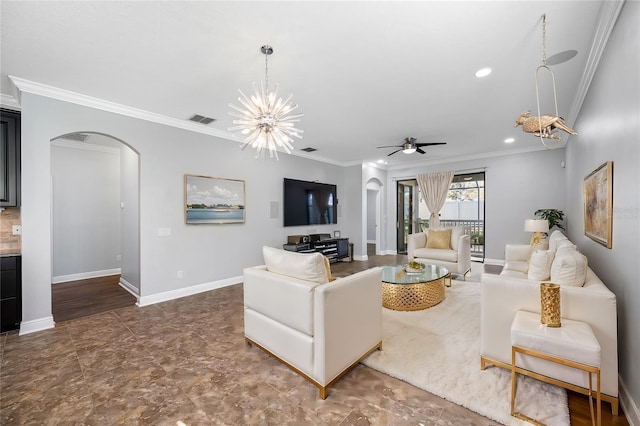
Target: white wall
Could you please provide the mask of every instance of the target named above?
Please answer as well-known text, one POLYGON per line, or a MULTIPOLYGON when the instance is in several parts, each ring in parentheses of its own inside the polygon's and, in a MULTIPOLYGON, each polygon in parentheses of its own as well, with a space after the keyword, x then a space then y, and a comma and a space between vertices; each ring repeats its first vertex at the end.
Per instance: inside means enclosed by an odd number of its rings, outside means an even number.
POLYGON ((262 264, 261 245, 282 246, 287 235, 341 230, 343 236, 352 238, 361 252, 364 232, 361 225, 362 199, 362 178, 361 167, 342 168, 284 154, 279 161, 255 159, 252 151, 241 151, 235 143, 200 134, 34 95, 26 92, 22 94, 22 161, 23 287, 23 325, 31 330, 52 325, 50 288, 51 268, 50 184, 51 138, 81 130, 107 134, 126 142, 139 154, 140 200, 140 296, 149 300, 199 285, 226 284, 240 281, 243 267, 262 264), (184 173, 246 180, 247 223, 227 225, 186 225, 184 218, 184 173), (284 177, 332 183, 338 186, 338 224, 307 227, 282 227, 282 198, 284 177), (270 218, 271 202, 276 202, 279 207, 278 218, 270 218), (158 236, 158 228, 169 228, 172 234, 166 238, 158 236), (177 271, 183 271, 183 278, 177 278, 177 271))
MULTIPOLYGON (((565 209, 565 187, 561 184, 565 179, 565 169, 560 166, 564 158, 564 149, 555 149, 467 161, 389 171, 387 177, 387 206, 388 218, 386 230, 388 244, 387 251, 396 250, 395 203, 396 180, 413 178, 418 174, 450 170, 481 170, 485 168, 485 255, 487 262, 504 260, 504 247, 506 243, 528 243, 531 235, 524 232, 524 219, 532 218, 536 209, 547 208, 565 209)), ((541 143, 535 137, 523 134, 518 141, 524 148, 541 143)))
MULTIPOLYGON (((377 202, 380 206, 380 216, 377 224, 380 229, 376 231, 380 233, 379 239, 379 243, 376 247, 376 254, 393 253, 387 251, 388 245, 386 238, 387 216, 388 218, 387 203, 387 190, 386 186, 387 178, 387 171, 370 165, 363 165, 361 169, 362 173, 363 187, 366 194, 368 189, 372 189, 378 192, 377 197, 377 202)), ((363 212, 362 221, 368 224, 370 220, 375 221, 375 214, 373 220, 367 217, 372 214, 368 206, 367 211, 363 212)), ((391 220, 395 222, 395 207, 390 213, 393 217, 391 220)), ((377 206, 372 207, 377 209, 377 206)), ((366 255, 366 247, 365 252, 366 255)))
POLYGON ((569 142, 567 150, 567 212, 571 218, 568 229, 570 238, 587 257, 590 266, 612 291, 616 294, 618 311, 618 343, 622 402, 627 412, 635 416, 635 421, 639 422, 640 392, 640 270, 640 185, 640 150, 639 146, 640 118, 640 3, 631 0, 624 5, 588 92, 579 117, 574 127, 579 134, 569 142), (582 186, 584 177, 606 161, 613 161, 613 247, 609 249, 584 236, 582 186), (629 397, 631 401, 625 401, 624 397, 629 397))
POLYGON ((375 242, 376 238, 376 197, 379 191, 367 189, 367 207, 366 211, 367 223, 367 235, 366 237, 368 242, 375 242))
POLYGON ((133 293, 140 295, 140 220, 139 197, 139 155, 125 144, 121 144, 120 153, 121 176, 120 181, 121 206, 120 211, 120 220, 121 226, 120 230, 122 260, 121 261, 121 280, 133 293))
POLYGON ((119 210, 120 190, 120 153, 119 149, 109 147, 69 142, 58 140, 51 144, 51 163, 53 218, 53 282, 65 281, 103 274, 120 268, 120 263, 116 257, 120 255, 120 214, 119 210))

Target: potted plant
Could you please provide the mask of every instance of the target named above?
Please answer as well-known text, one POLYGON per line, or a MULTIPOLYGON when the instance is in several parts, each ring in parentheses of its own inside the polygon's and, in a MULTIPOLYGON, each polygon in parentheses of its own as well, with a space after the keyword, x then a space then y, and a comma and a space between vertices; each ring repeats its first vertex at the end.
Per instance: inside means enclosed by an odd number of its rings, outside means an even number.
POLYGON ((549 230, 556 226, 560 229, 565 230, 565 229, 561 222, 564 218, 564 214, 563 211, 555 209, 540 209, 535 211, 534 215, 538 218, 547 220, 549 225, 549 230))

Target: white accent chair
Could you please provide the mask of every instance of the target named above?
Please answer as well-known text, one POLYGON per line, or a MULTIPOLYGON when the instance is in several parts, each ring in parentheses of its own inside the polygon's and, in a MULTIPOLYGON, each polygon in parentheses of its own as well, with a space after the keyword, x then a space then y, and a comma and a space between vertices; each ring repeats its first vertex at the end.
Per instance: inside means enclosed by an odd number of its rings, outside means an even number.
POLYGON ((453 227, 449 228, 440 228, 435 230, 451 229, 450 248, 428 248, 428 232, 422 232, 408 235, 407 244, 407 253, 409 261, 414 260, 429 264, 434 264, 443 266, 452 273, 462 275, 464 279, 471 268, 471 260, 470 237, 465 234, 464 227, 453 227))
POLYGON ((263 246, 264 265, 244 269, 244 332, 247 343, 259 347, 279 360, 318 387, 321 399, 326 399, 328 388, 361 360, 382 346, 382 319, 381 268, 374 268, 331 281, 329 265, 321 253, 303 254, 263 246))

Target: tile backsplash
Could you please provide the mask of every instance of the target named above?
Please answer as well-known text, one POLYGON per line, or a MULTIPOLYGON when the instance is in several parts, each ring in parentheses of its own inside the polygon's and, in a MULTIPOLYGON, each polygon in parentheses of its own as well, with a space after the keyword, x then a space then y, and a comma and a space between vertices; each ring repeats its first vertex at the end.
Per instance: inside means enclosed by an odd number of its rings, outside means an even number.
POLYGON ((20 208, 6 208, 2 211, 0 211, 0 255, 7 254, 17 254, 21 253, 21 235, 13 235, 13 225, 21 225, 20 208))

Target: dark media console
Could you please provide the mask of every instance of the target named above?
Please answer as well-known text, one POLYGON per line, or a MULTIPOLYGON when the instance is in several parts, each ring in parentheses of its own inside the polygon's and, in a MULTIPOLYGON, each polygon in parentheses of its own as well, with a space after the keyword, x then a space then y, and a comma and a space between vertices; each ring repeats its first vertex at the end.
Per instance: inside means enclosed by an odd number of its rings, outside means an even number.
POLYGON ((303 253, 308 253, 319 252, 328 258, 330 262, 335 262, 341 260, 352 261, 352 255, 350 252, 349 238, 333 238, 328 234, 312 234, 308 236, 290 236, 288 239, 289 244, 284 244, 283 247, 285 250, 303 253))

